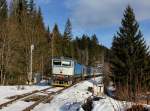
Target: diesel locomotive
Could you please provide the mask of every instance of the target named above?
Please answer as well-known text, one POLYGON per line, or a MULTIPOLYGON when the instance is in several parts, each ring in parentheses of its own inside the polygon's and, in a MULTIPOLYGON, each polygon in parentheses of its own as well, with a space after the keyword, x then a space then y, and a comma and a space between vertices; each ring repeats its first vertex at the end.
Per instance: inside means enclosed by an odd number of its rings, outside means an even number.
POLYGON ((52 85, 55 86, 62 86, 66 87, 69 86, 75 82, 80 80, 83 79, 95 76, 98 76, 102 74, 102 73, 101 69, 96 67, 86 66, 77 62, 77 61, 71 58, 59 57, 57 57, 52 59, 52 85))

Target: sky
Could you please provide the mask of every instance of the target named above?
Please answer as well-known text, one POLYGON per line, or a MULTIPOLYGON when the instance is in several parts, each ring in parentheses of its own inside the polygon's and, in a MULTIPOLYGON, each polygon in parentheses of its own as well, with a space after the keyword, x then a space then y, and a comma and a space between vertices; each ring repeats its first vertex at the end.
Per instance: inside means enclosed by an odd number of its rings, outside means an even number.
POLYGON ((86 34, 91 35, 96 34, 98 38, 100 44, 104 45, 109 48, 111 47, 111 42, 112 44, 113 37, 116 33, 121 25, 121 20, 123 17, 123 13, 128 4, 129 5, 134 9, 135 16, 140 26, 140 28, 143 34, 147 44, 150 45, 150 11, 150 0, 35 0, 37 5, 41 7, 45 25, 50 27, 51 31, 53 27, 56 22, 59 26, 60 32, 61 30, 62 34, 67 20, 69 17, 72 23, 73 35, 76 36, 81 36, 82 34, 86 34))

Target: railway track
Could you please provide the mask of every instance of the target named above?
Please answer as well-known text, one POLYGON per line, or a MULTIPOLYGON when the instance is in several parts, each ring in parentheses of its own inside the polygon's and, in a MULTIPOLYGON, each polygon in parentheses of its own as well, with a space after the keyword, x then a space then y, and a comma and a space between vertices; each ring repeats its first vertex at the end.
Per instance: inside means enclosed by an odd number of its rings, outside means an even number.
POLYGON ((54 87, 48 87, 50 88, 46 88, 41 90, 35 90, 21 95, 17 95, 9 97, 9 98, 13 98, 13 99, 7 102, 0 104, 0 109, 4 108, 2 107, 7 107, 8 105, 18 101, 19 100, 32 95, 40 92, 44 92, 54 87))
MULTIPOLYGON (((34 103, 30 106, 22 110, 23 111, 30 111, 40 104, 41 103, 45 103, 50 102, 53 98, 53 97, 56 93, 59 94, 57 93, 61 90, 57 91, 54 95, 54 93, 52 93, 47 96, 45 96, 45 97, 40 99, 34 103)), ((64 89, 63 88, 63 90, 64 90, 64 89)))
POLYGON ((51 87, 40 90, 35 90, 31 92, 20 95, 11 96, 10 98, 14 98, 13 99, 7 102, 0 104, 0 109, 3 109, 1 108, 6 107, 11 104, 14 104, 20 100, 23 100, 29 97, 30 98, 32 96, 34 96, 39 93, 41 92, 45 93, 44 92, 48 95, 43 96, 45 97, 40 98, 37 100, 31 105, 20 111, 31 111, 32 110, 41 103, 47 103, 51 101, 55 95, 59 94, 66 89, 70 88, 71 87, 77 83, 77 82, 71 85, 72 86, 65 87, 56 91, 52 91, 49 93, 45 92, 50 89, 57 88, 55 87, 51 87))
POLYGON ((41 103, 45 103, 50 102, 53 98, 53 96, 59 94, 63 91, 73 86, 75 84, 72 85, 67 87, 59 90, 55 92, 48 94, 48 96, 43 97, 45 98, 40 99, 34 103, 30 106, 22 110, 23 111, 31 111, 32 110, 41 103))

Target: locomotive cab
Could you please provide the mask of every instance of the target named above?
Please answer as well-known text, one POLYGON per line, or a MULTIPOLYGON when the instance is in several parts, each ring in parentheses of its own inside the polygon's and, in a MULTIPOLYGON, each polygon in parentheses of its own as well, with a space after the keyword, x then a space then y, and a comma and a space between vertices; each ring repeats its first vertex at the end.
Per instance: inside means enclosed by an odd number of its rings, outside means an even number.
POLYGON ((66 87, 71 85, 72 83, 72 79, 74 70, 73 66, 74 68, 74 61, 70 59, 60 58, 53 58, 52 61, 52 85, 55 86, 64 86, 66 87))

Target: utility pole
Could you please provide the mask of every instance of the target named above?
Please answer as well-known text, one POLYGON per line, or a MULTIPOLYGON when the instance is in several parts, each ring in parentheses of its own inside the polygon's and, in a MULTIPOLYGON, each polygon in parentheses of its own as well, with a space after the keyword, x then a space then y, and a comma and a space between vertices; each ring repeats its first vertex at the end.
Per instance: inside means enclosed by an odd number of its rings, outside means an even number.
POLYGON ((33 77, 32 72, 32 53, 34 49, 34 45, 32 44, 30 48, 30 52, 31 50, 30 55, 30 68, 29 79, 28 77, 29 81, 30 86, 32 83, 32 75, 33 77))

